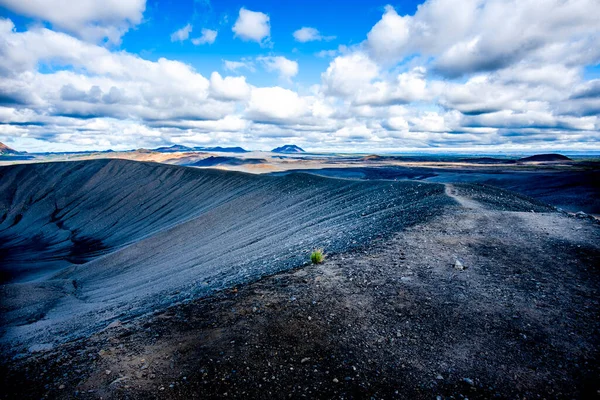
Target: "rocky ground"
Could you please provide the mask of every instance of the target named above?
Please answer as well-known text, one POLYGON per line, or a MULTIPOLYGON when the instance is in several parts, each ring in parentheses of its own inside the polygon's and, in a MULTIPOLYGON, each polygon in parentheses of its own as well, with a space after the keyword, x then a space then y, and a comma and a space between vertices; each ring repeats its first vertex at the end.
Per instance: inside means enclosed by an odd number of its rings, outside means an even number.
POLYGON ((148 317, 114 323, 92 337, 20 359, 2 362, 1 398, 105 398, 134 399, 157 398, 405 398, 416 399, 455 398, 595 398, 599 395, 600 299, 600 228, 593 220, 570 217, 522 199, 513 200, 508 208, 498 207, 498 192, 448 184, 445 192, 456 201, 430 222, 414 226, 364 249, 328 257, 324 263, 277 274, 251 284, 220 292, 216 296, 173 307, 148 317))

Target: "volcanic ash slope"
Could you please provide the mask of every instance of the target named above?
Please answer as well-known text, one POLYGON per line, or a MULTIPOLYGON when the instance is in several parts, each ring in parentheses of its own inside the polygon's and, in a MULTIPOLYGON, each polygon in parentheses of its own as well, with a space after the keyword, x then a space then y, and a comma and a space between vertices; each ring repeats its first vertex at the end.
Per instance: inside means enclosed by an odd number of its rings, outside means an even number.
POLYGON ((444 185, 411 182, 357 181, 324 178, 302 174, 273 177, 119 160, 88 161, 7 166, 0 168, 0 240, 2 345, 11 352, 81 337, 115 320, 151 312, 172 304, 304 264, 313 248, 320 247, 332 254, 368 244, 370 240, 399 230, 405 226, 426 220, 451 201, 444 193, 444 185))

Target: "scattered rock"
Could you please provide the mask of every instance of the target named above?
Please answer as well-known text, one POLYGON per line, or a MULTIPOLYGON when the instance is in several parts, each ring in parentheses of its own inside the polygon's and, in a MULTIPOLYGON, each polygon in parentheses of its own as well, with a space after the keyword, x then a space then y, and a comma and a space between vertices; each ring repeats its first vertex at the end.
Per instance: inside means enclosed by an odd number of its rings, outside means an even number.
POLYGON ((463 263, 459 260, 457 258, 454 264, 454 268, 457 270, 465 270, 467 267, 463 265, 463 263))
POLYGON ((109 384, 110 385, 114 385, 127 379, 129 378, 125 376, 123 377, 121 377, 116 379, 109 384))
POLYGON ((301 362, 303 364, 309 361, 311 359, 308 357, 306 357, 302 359, 301 362))
POLYGON ((463 381, 471 386, 474 386, 475 384, 473 380, 469 378, 463 378, 463 381))
POLYGON ((585 212, 581 211, 580 211, 575 214, 575 215, 577 218, 581 218, 584 219, 588 217, 588 216, 585 212))

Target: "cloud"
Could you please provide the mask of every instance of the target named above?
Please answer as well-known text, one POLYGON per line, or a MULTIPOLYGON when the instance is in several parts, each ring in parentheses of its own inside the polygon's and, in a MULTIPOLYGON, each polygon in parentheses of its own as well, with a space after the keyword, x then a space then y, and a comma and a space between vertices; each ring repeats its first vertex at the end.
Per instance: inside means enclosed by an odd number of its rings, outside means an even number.
POLYGON ((421 101, 431 101, 440 90, 440 85, 436 80, 428 84, 425 67, 416 67, 409 71, 394 75, 383 70, 363 52, 359 51, 336 57, 330 64, 327 70, 322 74, 323 90, 329 95, 349 101, 354 105, 387 106, 397 104, 404 104, 421 101))
MULTIPOLYGON (((535 1, 463 0, 431 0, 420 5, 414 15, 400 15, 389 6, 361 43, 317 54, 330 58, 319 82, 285 85, 298 75, 298 62, 282 56, 268 55, 223 61, 223 71, 202 75, 189 64, 165 58, 152 61, 90 39, 53 23, 32 25, 25 31, 17 32, 11 20, 0 18, 0 139, 25 150, 151 147, 171 143, 242 145, 252 148, 271 148, 285 140, 312 149, 350 151, 360 147, 366 151, 414 149, 508 150, 575 149, 600 150, 600 80, 588 78, 588 66, 597 65, 600 59, 600 29, 593 21, 598 5, 593 0, 548 0, 543 14, 535 1), (280 78, 279 86, 260 87, 241 73, 254 72, 258 65, 280 78)), ((237 37, 266 45, 270 39, 269 16, 242 9, 234 30, 237 37), (251 37, 241 33, 253 20, 267 29, 251 37)), ((188 32, 185 38, 210 44, 208 29, 197 39, 188 32)), ((308 39, 322 35, 309 32, 308 39)))
POLYGON ((88 92, 76 89, 72 84, 65 84, 61 89, 61 99, 68 101, 83 101, 91 103, 96 103, 100 101, 102 94, 101 90, 97 85, 92 86, 88 92))
POLYGON ((129 28, 138 24, 142 21, 143 14, 147 0, 108 0, 100 2, 95 0, 81 0, 65 2, 64 0, 0 0, 0 5, 19 14, 49 22, 53 27, 73 34, 82 39, 90 41, 106 40, 115 44, 119 44, 122 36, 129 28))
POLYGON ((297 62, 288 59, 282 56, 269 56, 267 57, 257 57, 257 61, 262 62, 268 71, 276 71, 281 79, 283 79, 290 82, 292 78, 297 75, 299 68, 297 62))
POLYGON ((428 100, 432 97, 433 93, 428 87, 426 79, 426 70, 422 67, 417 67, 410 71, 399 74, 393 79, 376 81, 371 85, 363 88, 361 92, 352 98, 355 104, 385 105, 396 104, 405 104, 419 101, 428 100))
POLYGON ((212 72, 210 79, 210 88, 211 96, 216 99, 229 101, 230 100, 243 100, 249 97, 250 91, 250 87, 246 82, 246 78, 242 76, 238 77, 228 77, 222 78, 218 72, 212 72))
POLYGON ((378 66, 365 54, 360 52, 356 52, 346 55, 337 57, 332 61, 327 69, 322 75, 322 79, 326 92, 332 95, 345 96, 359 95, 379 74, 380 70, 378 66))
POLYGON ((215 41, 218 33, 216 30, 212 30, 203 28, 201 32, 202 32, 202 36, 197 38, 194 38, 191 40, 194 45, 211 44, 215 41))
POLYGON ((191 24, 188 23, 187 25, 183 27, 172 33, 170 38, 172 43, 177 41, 181 42, 187 40, 193 28, 191 24))
POLYGON ((251 11, 244 8, 240 8, 239 15, 232 29, 236 37, 238 37, 245 41, 254 41, 258 43, 264 44, 270 39, 270 18, 266 13, 251 11))
POLYGON ((251 118, 260 121, 284 120, 298 118, 309 112, 306 103, 296 92, 279 87, 269 87, 265 88, 253 88, 246 114, 251 118))
POLYGON ((318 52, 314 55, 320 58, 333 58, 339 55, 347 54, 350 50, 348 46, 343 45, 339 45, 337 49, 323 50, 318 52))
POLYGON ((233 72, 239 72, 239 70, 245 69, 251 72, 255 72, 256 70, 255 65, 258 64, 263 66, 267 71, 273 72, 277 72, 279 78, 289 83, 293 77, 297 75, 299 68, 297 61, 290 60, 282 56, 260 56, 255 58, 244 58, 239 61, 223 60, 224 65, 224 69, 233 72))
POLYGON ((519 132, 528 129, 534 129, 538 131, 559 129, 568 131, 587 130, 594 130, 597 122, 596 118, 589 117, 585 118, 577 118, 566 116, 556 116, 552 113, 548 111, 535 111, 515 112, 511 110, 503 110, 497 112, 467 117, 464 122, 465 126, 476 127, 492 127, 496 128, 518 130, 512 134, 516 136, 519 132))
POLYGON ((303 27, 295 31, 293 35, 296 41, 303 43, 313 41, 324 41, 322 40, 329 41, 335 39, 335 36, 322 36, 318 30, 314 28, 310 27, 303 27))
POLYGON ((362 123, 363 124, 353 124, 349 126, 345 126, 341 128, 334 132, 332 136, 334 137, 336 141, 350 144, 370 141, 375 142, 379 140, 379 139, 376 133, 374 133, 373 129, 368 127, 366 124, 362 123))
MULTIPOLYGON (((196 132, 210 133, 219 132, 220 135, 224 132, 241 132, 249 126, 249 121, 243 119, 238 116, 225 116, 224 118, 217 120, 182 121, 174 121, 169 123, 169 127, 182 129, 187 129, 194 130, 191 132, 183 132, 183 135, 179 137, 174 141, 178 143, 189 142, 195 143, 199 140, 193 138, 196 132)), ((211 136, 203 134, 201 142, 211 142, 211 136)))
POLYGON ((223 60, 224 66, 225 69, 229 71, 236 72, 241 69, 248 69, 249 71, 254 72, 255 70, 254 66, 252 61, 247 60, 245 61, 241 61, 223 60))
POLYGON ((594 79, 576 88, 574 92, 570 97, 572 99, 589 99, 587 98, 594 99, 592 98, 600 99, 600 79, 594 79))
POLYGON ((331 58, 335 57, 339 54, 338 50, 334 49, 329 49, 331 50, 322 50, 314 54, 318 57, 320 58, 324 58, 328 57, 331 58))
POLYGON ((386 11, 382 17, 370 31, 367 36, 367 44, 368 48, 375 59, 383 60, 392 59, 399 59, 404 56, 405 49, 409 43, 410 29, 409 25, 410 17, 403 17, 398 15, 392 6, 387 5, 386 11))
POLYGON ((26 99, 26 106, 40 114, 55 115, 67 115, 75 118, 104 117, 151 121, 173 119, 219 119, 233 111, 234 107, 230 104, 210 98, 210 81, 186 64, 161 58, 155 62, 142 59, 125 52, 113 53, 103 47, 84 42, 62 33, 57 33, 43 27, 22 33, 11 31, 0 40, 0 93, 10 93, 16 91, 35 94, 26 99), (37 66, 50 61, 56 66, 69 66, 69 69, 43 74, 36 71, 37 66))
POLYGON ((414 15, 400 16, 392 6, 387 6, 384 14, 368 34, 364 44, 371 57, 381 63, 394 63, 416 54, 433 58, 434 69, 439 73, 452 78, 472 73, 499 70, 522 62, 541 63, 567 61, 570 65, 600 61, 600 49, 593 44, 598 40, 598 21, 596 15, 600 14, 600 3, 594 0, 548 0, 540 11, 540 2, 533 0, 429 0, 420 6, 414 15))
POLYGON ((400 117, 392 117, 388 119, 384 123, 386 128, 391 130, 400 131, 408 131, 409 129, 409 125, 405 118, 398 116, 400 117))

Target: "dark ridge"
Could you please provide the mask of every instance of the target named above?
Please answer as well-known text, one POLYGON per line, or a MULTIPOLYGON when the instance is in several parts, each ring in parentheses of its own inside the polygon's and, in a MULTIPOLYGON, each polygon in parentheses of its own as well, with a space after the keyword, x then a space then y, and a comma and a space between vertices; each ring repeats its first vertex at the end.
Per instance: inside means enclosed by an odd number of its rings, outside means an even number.
POLYGON ((363 181, 332 179, 297 173, 276 177, 113 159, 19 165, 0 167, 0 208, 7 215, 0 225, 0 246, 3 306, 0 314, 5 330, 0 342, 15 345, 72 339, 101 326, 116 315, 131 317, 277 272, 305 264, 314 248, 323 247, 327 253, 333 254, 368 245, 374 239, 388 235, 410 225, 428 220, 452 201, 445 195, 443 185, 417 182, 363 181), (72 297, 73 281, 77 281, 77 297, 72 297))
POLYGON ((462 158, 457 161, 461 162, 465 162, 477 164, 515 164, 517 160, 499 158, 487 157, 475 157, 471 158, 462 158))
POLYGON ((491 209, 503 211, 530 212, 528 211, 541 212, 553 212, 554 208, 545 203, 539 201, 531 197, 480 183, 455 183, 453 185, 459 194, 473 199, 491 209))
POLYGON ((31 155, 21 154, 0 154, 0 161, 16 161, 31 160, 35 158, 35 157, 31 155))
POLYGON ((559 154, 538 154, 540 155, 535 155, 527 157, 522 158, 517 161, 521 162, 544 162, 567 161, 572 161, 572 159, 566 156, 559 154))
POLYGON ((404 160, 405 158, 397 156, 387 156, 373 155, 369 155, 362 158, 362 161, 369 162, 393 161, 397 161, 404 160))
POLYGON ((416 168, 400 166, 374 166, 372 167, 334 167, 315 169, 281 171, 270 173, 273 176, 283 176, 292 173, 305 173, 319 176, 336 178, 349 179, 384 180, 422 180, 438 176, 436 170, 432 168, 416 168))
POLYGON ((233 157, 212 156, 192 163, 182 165, 190 166, 205 167, 223 165, 235 166, 239 166, 249 164, 259 164, 266 163, 266 159, 250 158, 246 159, 233 157))

